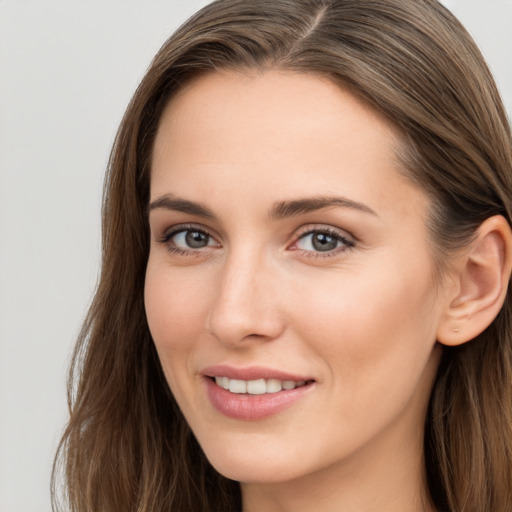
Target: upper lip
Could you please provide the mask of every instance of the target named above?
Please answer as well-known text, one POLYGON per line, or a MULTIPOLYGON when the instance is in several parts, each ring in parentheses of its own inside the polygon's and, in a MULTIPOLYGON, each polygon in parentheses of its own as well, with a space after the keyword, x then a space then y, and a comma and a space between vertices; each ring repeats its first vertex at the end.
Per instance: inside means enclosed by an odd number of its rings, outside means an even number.
POLYGON ((289 373, 281 370, 258 366, 242 367, 235 367, 223 364, 210 366, 201 371, 202 374, 208 377, 226 377, 232 379, 247 380, 270 379, 275 379, 285 381, 303 381, 314 380, 311 377, 289 373))

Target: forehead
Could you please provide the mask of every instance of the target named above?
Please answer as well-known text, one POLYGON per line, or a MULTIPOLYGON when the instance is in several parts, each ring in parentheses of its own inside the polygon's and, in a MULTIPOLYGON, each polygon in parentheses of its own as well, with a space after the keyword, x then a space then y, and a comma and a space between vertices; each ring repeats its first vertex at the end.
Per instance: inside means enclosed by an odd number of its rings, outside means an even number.
POLYGON ((286 71, 271 70, 260 73, 221 72, 205 75, 192 82, 171 100, 163 112, 154 146, 151 186, 151 197, 165 193, 194 194, 199 201, 230 200, 237 194, 262 203, 311 194, 324 195, 341 194, 357 201, 372 201, 374 210, 382 203, 393 201, 396 208, 405 207, 412 196, 405 202, 395 201, 404 194, 422 195, 398 170, 400 165, 394 151, 399 139, 393 127, 379 114, 328 78, 286 71))
POLYGON ((274 142, 288 142, 287 147, 303 142, 299 139, 306 137, 317 143, 324 141, 329 144, 334 138, 337 145, 342 146, 346 140, 358 138, 361 142, 381 142, 380 146, 392 157, 392 147, 398 138, 392 126, 379 114, 338 84, 324 76, 279 70, 268 70, 261 72, 250 70, 246 72, 225 71, 207 74, 193 80, 178 91, 165 108, 160 121, 157 140, 157 150, 162 148, 160 142, 170 147, 176 139, 173 135, 184 135, 193 131, 197 135, 195 143, 213 143, 220 149, 219 142, 229 141, 233 147, 236 143, 248 143, 248 137, 280 136, 274 142), (215 125, 215 134, 210 131, 211 125, 215 125), (338 135, 345 135, 343 140, 338 135), (368 130, 370 124, 374 129, 368 130))

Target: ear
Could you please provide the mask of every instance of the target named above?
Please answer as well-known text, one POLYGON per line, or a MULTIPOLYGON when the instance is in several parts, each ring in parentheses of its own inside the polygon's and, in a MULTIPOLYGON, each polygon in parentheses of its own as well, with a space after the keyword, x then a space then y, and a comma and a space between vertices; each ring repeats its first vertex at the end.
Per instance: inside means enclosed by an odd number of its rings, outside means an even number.
POLYGON ((455 278, 453 289, 447 297, 444 314, 438 327, 437 340, 444 345, 453 346, 462 344, 473 339, 486 329, 497 316, 504 302, 508 288, 512 265, 512 234, 510 226, 503 216, 493 216, 485 220, 477 231, 477 235, 456 263, 455 278))

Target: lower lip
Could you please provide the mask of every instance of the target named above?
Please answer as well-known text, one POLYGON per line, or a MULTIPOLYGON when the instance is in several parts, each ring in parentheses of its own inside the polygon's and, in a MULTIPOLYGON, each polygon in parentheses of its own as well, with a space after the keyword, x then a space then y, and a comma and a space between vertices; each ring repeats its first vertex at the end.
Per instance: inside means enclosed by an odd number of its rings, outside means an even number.
POLYGON ((274 393, 268 393, 260 395, 240 394, 232 393, 219 386, 211 378, 205 378, 208 396, 213 406, 216 410, 229 418, 252 421, 264 419, 279 413, 304 397, 313 388, 313 382, 291 390, 284 390, 274 393))

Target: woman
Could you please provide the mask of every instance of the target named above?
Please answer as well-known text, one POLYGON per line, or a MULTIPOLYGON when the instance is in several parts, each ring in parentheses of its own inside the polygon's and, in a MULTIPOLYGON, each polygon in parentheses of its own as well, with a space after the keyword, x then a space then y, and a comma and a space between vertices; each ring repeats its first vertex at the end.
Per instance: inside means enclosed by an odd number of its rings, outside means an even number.
POLYGON ((112 154, 105 190, 102 278, 76 349, 70 381, 71 419, 61 444, 69 509, 79 511, 295 510, 504 512, 512 509, 511 370, 510 300, 507 294, 512 263, 511 192, 512 144, 506 116, 491 76, 477 48, 455 18, 435 0, 293 0, 264 1, 220 0, 207 6, 179 29, 157 54, 126 112, 112 154))

